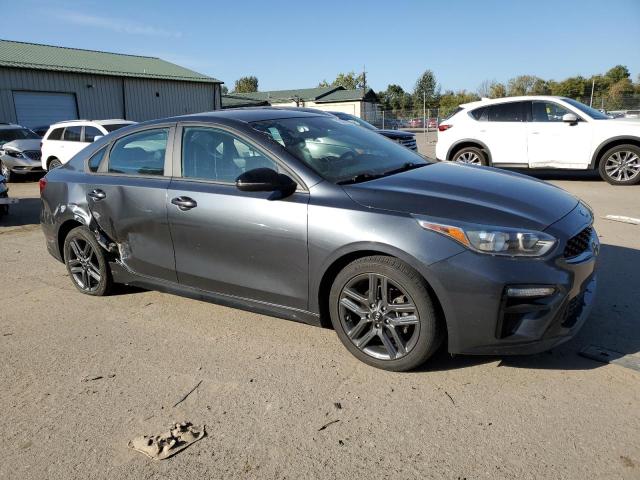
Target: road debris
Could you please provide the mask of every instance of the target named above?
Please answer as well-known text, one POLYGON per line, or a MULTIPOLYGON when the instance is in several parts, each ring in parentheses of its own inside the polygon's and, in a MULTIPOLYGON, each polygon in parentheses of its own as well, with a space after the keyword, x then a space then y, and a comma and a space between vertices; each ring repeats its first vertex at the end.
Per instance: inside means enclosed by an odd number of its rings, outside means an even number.
POLYGON ((192 389, 181 398, 178 402, 173 405, 174 408, 181 403, 192 393, 199 387, 202 382, 202 380, 200 380, 192 389))
POLYGON ((104 377, 100 375, 89 375, 84 377, 83 377, 81 381, 83 382, 87 382, 92 381, 103 379, 104 377))
POLYGON ((606 348, 594 345, 589 345, 581 350, 578 354, 584 357, 605 363, 611 363, 634 370, 640 371, 640 356, 636 355, 631 355, 607 349, 606 348))
POLYGON ((454 406, 456 405, 454 400, 452 396, 446 391, 444 393, 448 396, 454 406))
POLYGON ((342 406, 340 402, 334 402, 334 406, 337 410, 341 410, 342 408, 342 406))
POLYGON ((318 429, 318 431, 320 431, 324 430, 329 426, 333 424, 337 423, 341 420, 337 419, 335 420, 334 420, 325 424, 318 429))
POLYGON ((169 431, 158 435, 147 436, 147 435, 137 437, 128 442, 128 446, 133 449, 146 455, 155 460, 162 460, 168 458, 185 449, 190 445, 203 438, 206 434, 205 425, 201 427, 196 427, 190 421, 172 424, 169 431))
POLYGON ((640 218, 635 218, 626 216, 616 215, 607 215, 603 218, 608 220, 637 225, 640 225, 640 218))

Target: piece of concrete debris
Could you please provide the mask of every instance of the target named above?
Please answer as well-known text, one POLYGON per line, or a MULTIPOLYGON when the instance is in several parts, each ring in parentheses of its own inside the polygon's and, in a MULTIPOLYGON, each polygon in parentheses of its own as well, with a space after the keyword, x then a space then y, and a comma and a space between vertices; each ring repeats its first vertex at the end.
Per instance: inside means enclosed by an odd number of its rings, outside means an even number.
POLYGON ((616 215, 606 215, 604 218, 608 220, 637 225, 640 225, 640 218, 635 218, 626 216, 616 215))
POLYGON ((99 380, 103 378, 103 376, 99 375, 90 375, 83 377, 81 381, 83 382, 87 382, 92 381, 99 380))
POLYGON ((203 438, 206 434, 205 424, 201 427, 196 427, 190 421, 172 424, 169 431, 158 435, 145 436, 139 436, 128 442, 128 446, 133 449, 146 455, 155 460, 162 460, 170 457, 183 450, 197 441, 203 438))
POLYGON ((341 422, 339 421, 341 420, 338 419, 334 420, 325 424, 318 429, 318 431, 322 431, 326 429, 327 427, 336 423, 341 422))
POLYGON ((583 348, 579 353, 583 357, 602 362, 614 364, 637 371, 640 371, 640 356, 631 354, 626 354, 612 350, 607 349, 603 347, 594 345, 590 345, 583 348))

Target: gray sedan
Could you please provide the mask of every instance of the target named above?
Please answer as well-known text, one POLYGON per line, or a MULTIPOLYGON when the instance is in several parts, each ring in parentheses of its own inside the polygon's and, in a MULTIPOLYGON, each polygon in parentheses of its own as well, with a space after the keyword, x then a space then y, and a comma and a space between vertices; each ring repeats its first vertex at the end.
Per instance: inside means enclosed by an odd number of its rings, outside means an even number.
POLYGON ((15 175, 22 175, 32 173, 39 173, 43 172, 41 164, 40 137, 32 131, 19 125, 5 124, 0 126, 0 174, 4 176, 7 181, 11 181, 15 175))
POLYGON ((65 263, 75 288, 88 295, 107 295, 115 282, 142 286, 331 328, 354 356, 375 367, 398 371, 413 369, 429 358, 444 342, 451 353, 482 354, 535 353, 552 347, 574 336, 588 315, 595 291, 595 265, 599 247, 590 209, 560 188, 517 174, 465 165, 432 162, 378 134, 325 115, 269 108, 232 110, 158 120, 120 129, 88 146, 63 167, 50 171, 41 181, 41 222, 50 254, 65 263))

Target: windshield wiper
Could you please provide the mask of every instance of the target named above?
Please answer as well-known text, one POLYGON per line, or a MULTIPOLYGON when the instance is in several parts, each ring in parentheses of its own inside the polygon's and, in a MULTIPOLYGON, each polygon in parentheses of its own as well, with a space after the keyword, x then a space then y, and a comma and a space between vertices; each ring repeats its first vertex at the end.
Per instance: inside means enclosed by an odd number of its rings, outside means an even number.
POLYGON ((371 180, 382 177, 386 174, 380 173, 364 172, 356 175, 350 178, 338 181, 336 184, 341 185, 353 184, 371 180))
POLYGON ((390 175, 403 172, 406 171, 417 168, 427 165, 427 163, 421 163, 407 162, 401 166, 384 172, 383 175, 390 175))

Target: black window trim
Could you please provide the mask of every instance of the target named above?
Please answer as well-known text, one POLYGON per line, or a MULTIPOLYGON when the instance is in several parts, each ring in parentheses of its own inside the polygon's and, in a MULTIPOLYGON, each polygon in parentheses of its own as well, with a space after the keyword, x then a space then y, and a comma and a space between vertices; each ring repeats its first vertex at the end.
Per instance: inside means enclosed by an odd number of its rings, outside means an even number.
POLYGON ((182 141, 184 132, 184 128, 197 127, 219 130, 234 136, 276 164, 282 171, 290 176, 297 184, 296 193, 308 193, 309 189, 299 176, 292 169, 276 156, 266 151, 265 148, 256 145, 255 141, 249 138, 240 131, 225 125, 220 124, 197 122, 181 122, 177 126, 174 138, 174 157, 173 164, 174 178, 180 179, 180 181, 211 184, 236 188, 235 182, 225 182, 216 180, 182 177, 182 141))
POLYGON ((90 172, 96 174, 105 175, 117 177, 136 178, 171 179, 173 171, 173 164, 172 160, 173 156, 174 139, 176 128, 176 123, 166 123, 150 125, 128 132, 113 139, 106 147, 108 150, 97 172, 90 172), (114 145, 120 140, 126 137, 152 130, 162 130, 164 129, 168 130, 167 137, 167 143, 165 151, 164 174, 162 175, 119 173, 108 171, 109 159, 114 145))

